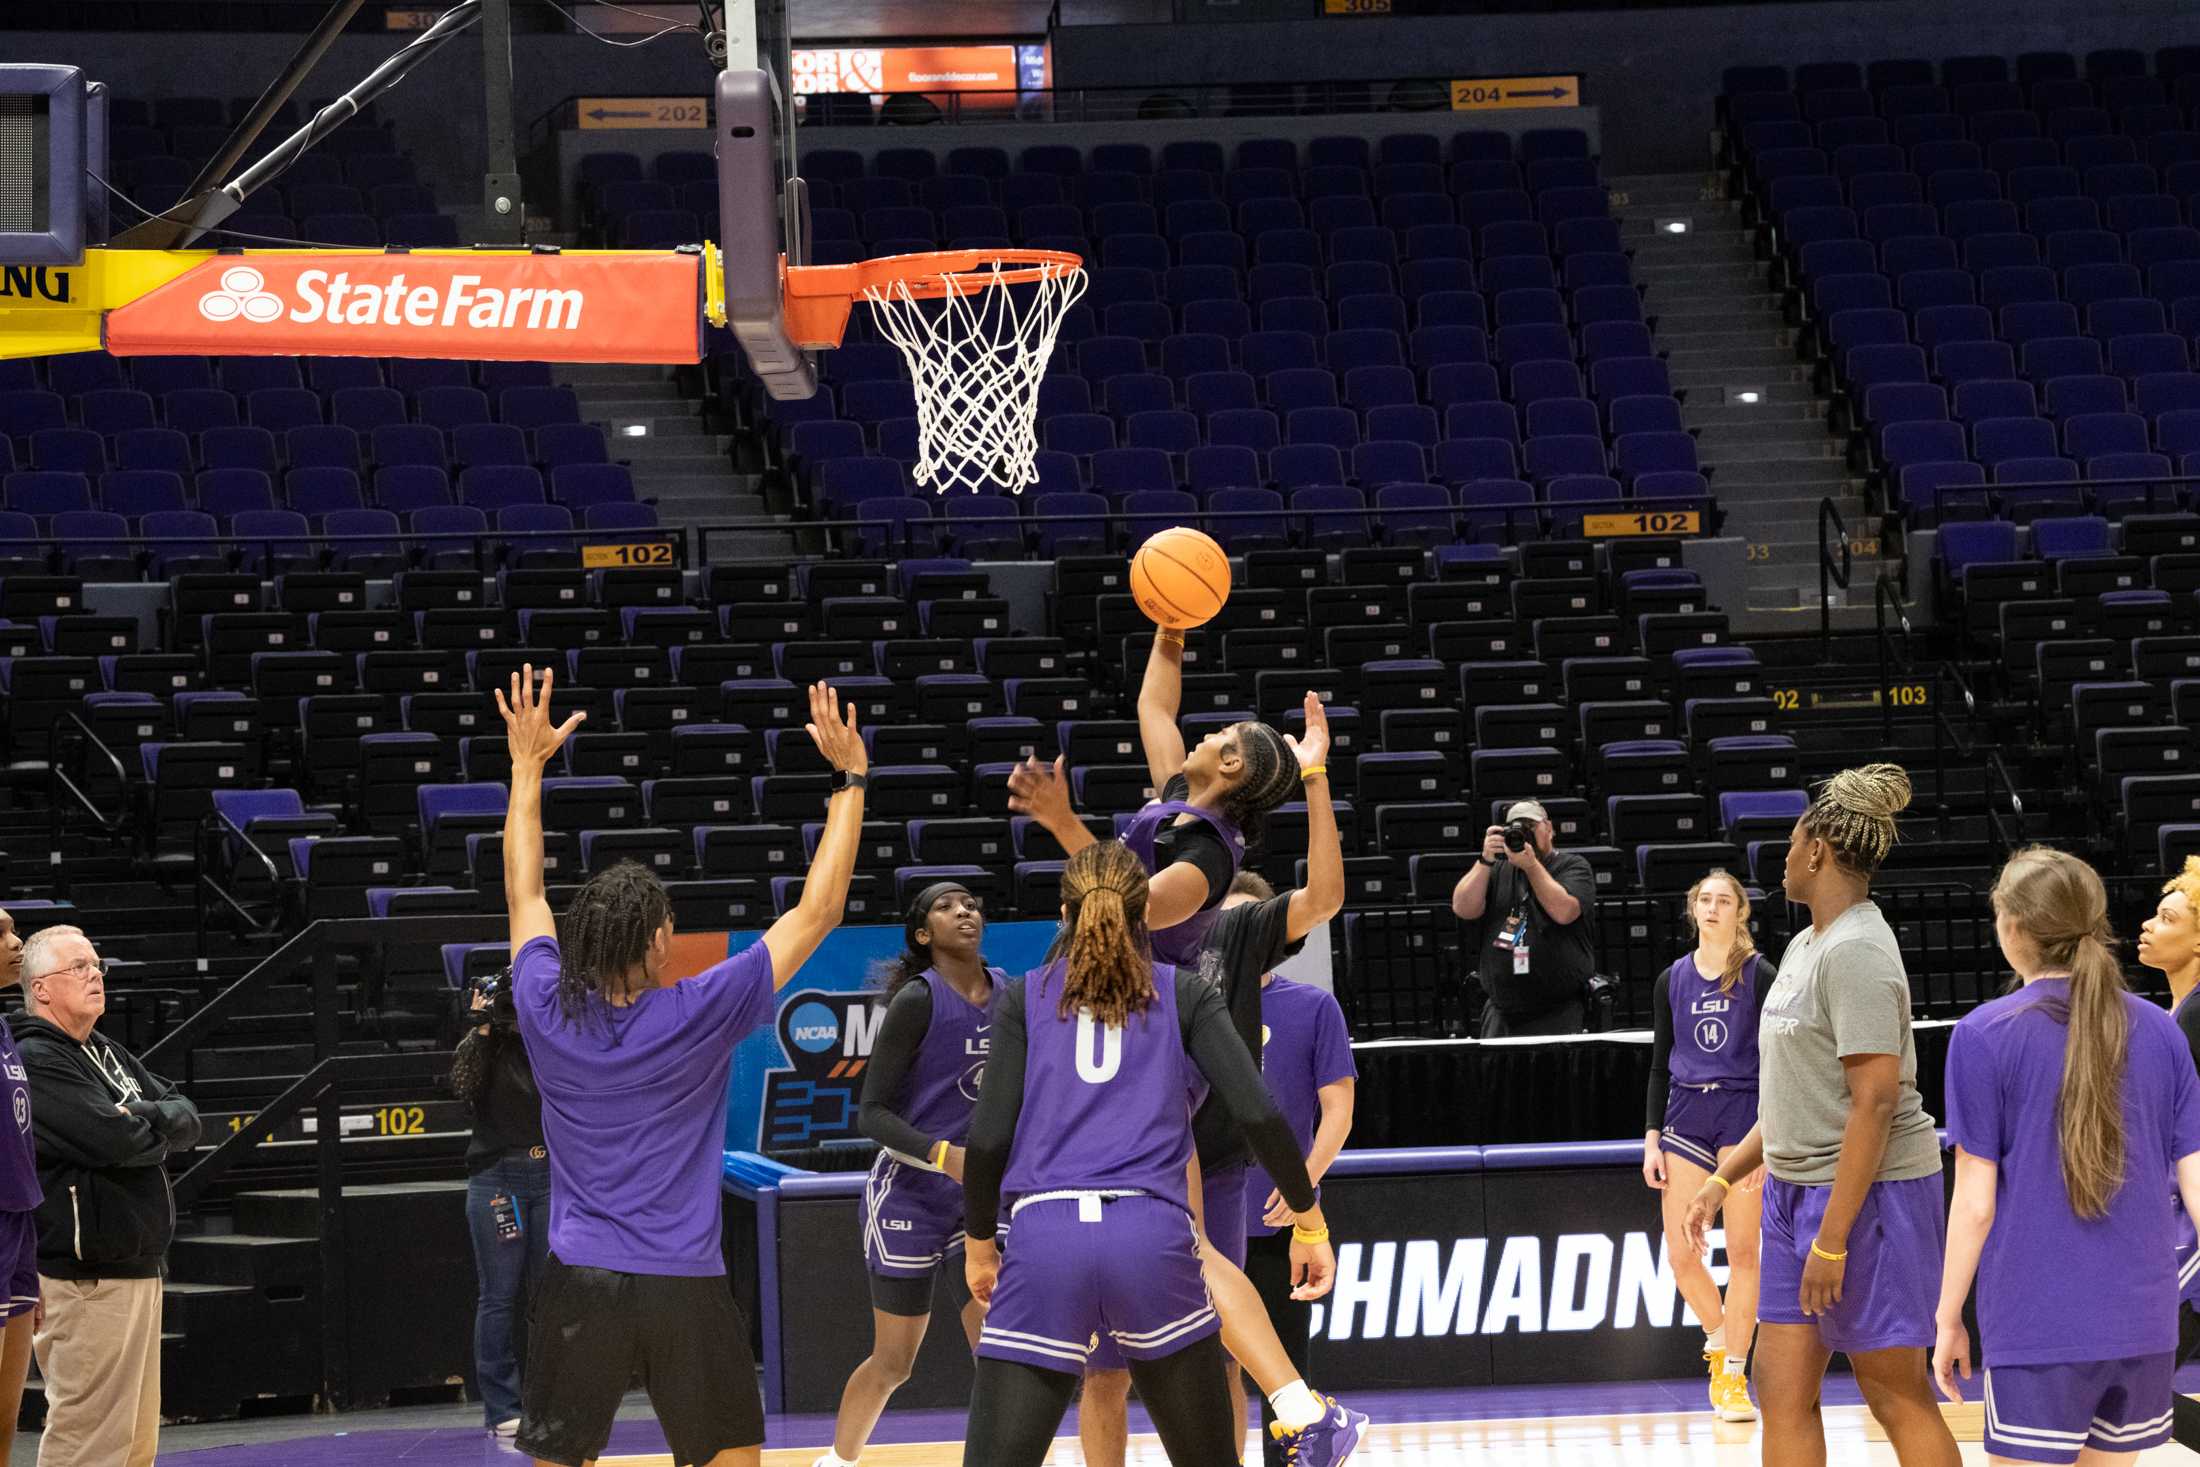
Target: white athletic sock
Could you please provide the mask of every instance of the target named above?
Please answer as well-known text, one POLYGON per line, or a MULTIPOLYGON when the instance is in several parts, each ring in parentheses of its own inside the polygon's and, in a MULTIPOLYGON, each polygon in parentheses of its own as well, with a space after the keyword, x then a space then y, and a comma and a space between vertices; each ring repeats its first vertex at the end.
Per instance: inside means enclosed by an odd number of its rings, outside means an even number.
POLYGON ((1721 1326, 1706 1332, 1706 1351, 1724 1351, 1727 1347, 1723 1321, 1721 1326))
POLYGON ((1287 1431, 1298 1431, 1320 1420, 1327 1409, 1302 1380, 1295 1380, 1269 1397, 1277 1419, 1287 1431))
POLYGON ((1726 1357, 1724 1364, 1724 1373, 1739 1376, 1745 1374, 1746 1364, 1746 1357, 1744 1353, 1736 1352, 1730 1352, 1726 1357))
POLYGON ((812 1466, 815 1467, 857 1467, 857 1463, 851 1459, 844 1459, 838 1456, 834 1448, 828 1447, 812 1466))

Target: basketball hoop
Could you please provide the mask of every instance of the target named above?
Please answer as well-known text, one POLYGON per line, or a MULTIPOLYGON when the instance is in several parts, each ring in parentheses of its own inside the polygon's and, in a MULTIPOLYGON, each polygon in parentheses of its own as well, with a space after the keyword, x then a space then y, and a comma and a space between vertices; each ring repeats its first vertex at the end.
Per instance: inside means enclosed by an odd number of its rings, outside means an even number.
POLYGON ((1080 257, 1052 250, 948 250, 888 257, 853 264, 786 267, 784 272, 786 325, 789 336, 805 350, 838 346, 855 299, 866 300, 882 333, 898 348, 912 376, 918 420, 918 457, 913 476, 944 494, 950 487, 1017 492, 1039 480, 1035 466, 1037 394, 1065 314, 1087 287, 1080 257))

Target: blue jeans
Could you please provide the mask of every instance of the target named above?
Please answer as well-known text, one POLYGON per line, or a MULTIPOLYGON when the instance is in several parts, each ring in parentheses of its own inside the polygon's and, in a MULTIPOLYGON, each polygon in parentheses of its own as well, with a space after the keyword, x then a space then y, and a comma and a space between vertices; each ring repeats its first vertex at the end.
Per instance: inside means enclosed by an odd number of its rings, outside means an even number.
POLYGON ((548 1252, 550 1174, 547 1161, 515 1152, 469 1179, 466 1208, 479 1282, 474 1340, 477 1384, 484 1406, 485 1425, 492 1426, 521 1416, 520 1363, 514 1346, 514 1322, 543 1271, 548 1252), (500 1194, 512 1197, 522 1234, 516 1239, 501 1238, 493 1213, 493 1199, 500 1194))

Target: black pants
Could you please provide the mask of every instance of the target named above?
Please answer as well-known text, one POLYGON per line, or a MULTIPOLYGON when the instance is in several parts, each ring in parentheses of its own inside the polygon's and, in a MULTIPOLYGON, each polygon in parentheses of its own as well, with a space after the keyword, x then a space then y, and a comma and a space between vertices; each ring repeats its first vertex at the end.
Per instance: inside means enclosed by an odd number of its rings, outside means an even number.
MULTIPOLYGON (((1248 1239, 1244 1271, 1260 1295, 1287 1355, 1303 1380, 1309 1376, 1311 1304, 1290 1299, 1289 1233, 1288 1229, 1266 1236, 1256 1236, 1248 1239)), ((1272 1405, 1264 1397, 1260 1400, 1263 1448, 1266 1467, 1287 1467, 1284 1450, 1267 1429, 1275 1419, 1272 1405)))
MULTIPOLYGON (((1176 1353, 1154 1361, 1129 1361, 1131 1378, 1174 1467, 1223 1467, 1236 1462, 1242 1422, 1233 1433, 1219 1335, 1210 1335, 1176 1353)), ((1078 1386, 1079 1375, 983 1356, 978 1359, 963 1461, 977 1467, 1041 1467, 1078 1386)))
POLYGON ((1586 1029, 1585 1007, 1578 998, 1550 1010, 1528 1015, 1509 1015, 1501 1012, 1493 1002, 1484 1008, 1480 1038, 1565 1036, 1583 1033, 1586 1029))

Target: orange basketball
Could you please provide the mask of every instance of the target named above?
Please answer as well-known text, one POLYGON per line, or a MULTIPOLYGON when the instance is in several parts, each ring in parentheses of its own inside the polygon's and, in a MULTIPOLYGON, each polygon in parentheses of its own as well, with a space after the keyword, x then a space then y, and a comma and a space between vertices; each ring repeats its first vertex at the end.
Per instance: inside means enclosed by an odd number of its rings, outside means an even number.
POLYGON ((1160 626, 1181 629, 1201 626, 1220 612, 1232 587, 1229 559, 1216 541, 1197 529, 1173 527, 1158 532, 1145 541, 1132 558, 1130 577, 1133 598, 1141 611, 1160 626))

